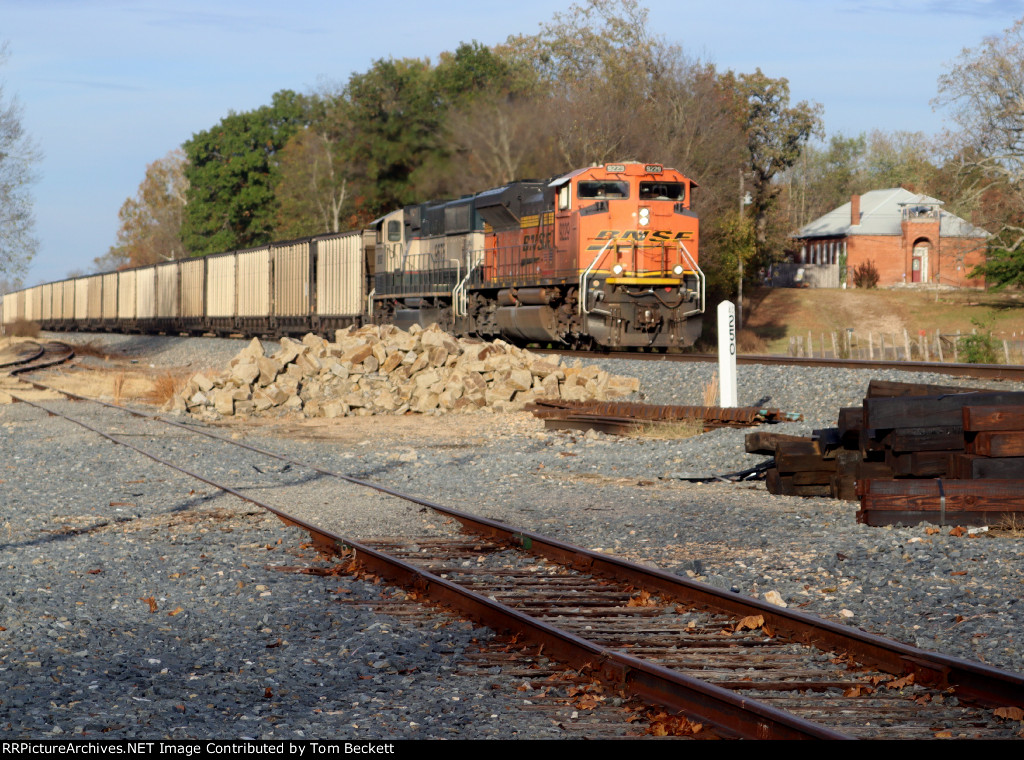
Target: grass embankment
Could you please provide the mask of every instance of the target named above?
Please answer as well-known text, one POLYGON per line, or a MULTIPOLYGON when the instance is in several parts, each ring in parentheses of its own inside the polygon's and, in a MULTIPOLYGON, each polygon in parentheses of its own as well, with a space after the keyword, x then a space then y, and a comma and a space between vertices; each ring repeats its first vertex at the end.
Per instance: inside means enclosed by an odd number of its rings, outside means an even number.
POLYGON ((915 342, 923 329, 932 341, 937 330, 949 347, 957 334, 969 334, 980 325, 986 325, 1001 346, 1003 340, 1009 341, 1014 361, 1020 361, 1020 352, 1024 344, 1024 294, 971 291, 922 291, 906 289, 835 290, 825 289, 756 288, 748 292, 744 305, 743 326, 739 343, 740 352, 784 354, 789 353, 791 337, 807 342, 809 333, 814 343, 814 354, 819 355, 822 337, 831 353, 833 332, 842 351, 844 333, 852 329, 852 343, 864 350, 870 338, 877 350, 880 336, 884 336, 887 346, 904 345, 904 330, 915 342))

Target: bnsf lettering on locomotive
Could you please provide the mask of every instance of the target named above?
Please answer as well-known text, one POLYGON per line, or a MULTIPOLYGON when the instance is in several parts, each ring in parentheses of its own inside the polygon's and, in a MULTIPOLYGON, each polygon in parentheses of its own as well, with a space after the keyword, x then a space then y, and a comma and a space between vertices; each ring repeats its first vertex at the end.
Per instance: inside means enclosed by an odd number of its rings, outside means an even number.
POLYGON ((690 240, 693 236, 693 231, 674 232, 666 230, 628 230, 624 231, 612 230, 602 230, 593 238, 598 241, 617 240, 639 242, 645 241, 664 242, 675 240, 690 240))
POLYGON ((524 234, 523 239, 522 250, 525 252, 539 248, 549 248, 553 246, 553 231, 549 229, 538 234, 524 234))

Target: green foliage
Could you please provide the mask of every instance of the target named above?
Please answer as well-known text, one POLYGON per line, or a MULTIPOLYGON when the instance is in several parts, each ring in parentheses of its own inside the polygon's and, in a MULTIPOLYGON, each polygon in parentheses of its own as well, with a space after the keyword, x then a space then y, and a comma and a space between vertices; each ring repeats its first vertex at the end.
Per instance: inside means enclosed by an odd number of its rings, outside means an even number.
POLYGON ((983 318, 972 318, 971 322, 975 325, 977 331, 972 334, 960 338, 958 342, 958 351, 961 358, 964 362, 974 364, 999 364, 998 341, 992 336, 991 329, 994 315, 990 314, 983 318))
POLYGON ((752 209, 755 228, 756 258, 759 263, 768 263, 777 258, 780 252, 769 244, 770 216, 776 205, 783 186, 775 181, 776 176, 795 164, 809 138, 821 130, 821 106, 804 101, 790 106, 788 79, 770 79, 758 68, 754 74, 745 74, 733 79, 737 95, 739 120, 745 134, 753 183, 753 202, 752 209))
POLYGON ((985 263, 975 267, 970 274, 971 278, 983 277, 996 290, 1007 288, 1024 288, 1024 245, 1019 245, 1015 248, 999 246, 1002 235, 994 239, 994 244, 990 246, 985 263))
POLYGON ((367 73, 352 75, 344 93, 353 127, 352 152, 360 163, 366 191, 366 203, 373 213, 380 213, 417 200, 412 183, 413 174, 441 150, 441 129, 444 112, 428 62, 414 59, 382 59, 375 62, 367 73))
POLYGON ((307 119, 308 101, 291 91, 280 91, 273 96, 272 104, 246 113, 228 115, 215 127, 195 135, 183 145, 188 161, 185 175, 189 184, 182 230, 182 240, 192 256, 197 256, 259 245, 270 241, 273 236, 276 206, 275 189, 279 176, 275 158, 291 136, 307 119))
POLYGON ((739 263, 742 257, 744 264, 745 280, 751 276, 753 267, 748 266, 754 254, 755 248, 754 226, 751 220, 734 212, 723 215, 714 228, 717 243, 714 254, 702 255, 701 264, 707 278, 707 288, 715 297, 715 301, 733 298, 737 292, 739 273, 739 263))
POLYGON ((875 288, 879 282, 880 276, 876 266, 872 260, 868 260, 863 263, 858 265, 853 269, 852 276, 853 283, 855 287, 864 289, 875 288))

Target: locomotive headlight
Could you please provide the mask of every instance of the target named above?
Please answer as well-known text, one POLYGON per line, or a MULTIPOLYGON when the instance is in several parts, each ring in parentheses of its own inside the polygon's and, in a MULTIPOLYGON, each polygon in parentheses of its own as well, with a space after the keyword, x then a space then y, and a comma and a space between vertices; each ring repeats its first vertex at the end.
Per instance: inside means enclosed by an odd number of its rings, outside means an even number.
POLYGON ((673 269, 673 273, 678 276, 682 274, 684 270, 682 266, 680 265, 676 265, 673 269))
POLYGON ((620 264, 615 264, 612 270, 615 275, 621 275, 624 270, 623 266, 620 264))
POLYGON ((650 210, 647 208, 641 208, 639 212, 639 224, 642 226, 647 226, 650 221, 650 210))

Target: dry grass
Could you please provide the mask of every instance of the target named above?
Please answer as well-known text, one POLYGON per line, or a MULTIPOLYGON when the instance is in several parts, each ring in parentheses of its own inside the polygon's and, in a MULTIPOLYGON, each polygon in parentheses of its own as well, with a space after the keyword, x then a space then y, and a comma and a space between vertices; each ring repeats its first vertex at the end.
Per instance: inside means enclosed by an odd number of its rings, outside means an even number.
MULTIPOLYGON (((945 336, 959 330, 964 334, 972 333, 974 319, 991 317, 993 333, 1000 339, 1020 336, 1024 303, 1024 294, 1017 292, 1001 292, 966 290, 943 291, 906 289, 837 290, 829 289, 753 288, 745 300, 743 329, 737 337, 741 353, 759 353, 760 349, 745 349, 743 333, 749 331, 766 342, 767 353, 786 354, 791 336, 805 338, 811 334, 817 352, 823 335, 830 353, 832 332, 840 334, 851 328, 864 339, 871 333, 876 341, 884 333, 887 344, 895 334, 902 340, 904 328, 914 337, 921 328, 933 332, 938 328, 945 336)), ((705 318, 705 334, 710 334, 709 320, 705 318)))
POLYGON ((77 356, 90 356, 107 360, 112 358, 121 356, 121 354, 109 350, 96 341, 88 341, 81 343, 74 343, 73 347, 77 356))
POLYGON ((27 320, 19 319, 14 322, 8 329, 8 336, 17 337, 38 338, 40 334, 40 328, 38 324, 27 320))
POLYGON ((144 400, 149 403, 158 406, 162 406, 172 400, 185 385, 185 379, 170 372, 165 372, 153 379, 152 387, 144 396, 144 400))
POLYGON ((123 400, 125 387, 127 378, 126 372, 122 371, 113 377, 112 388, 113 403, 117 404, 121 404, 123 400))
POLYGON ((710 381, 705 384, 703 390, 703 406, 714 406, 718 403, 719 389, 719 381, 717 372, 714 372, 710 381))
POLYGON ((737 335, 737 349, 738 353, 749 354, 768 354, 768 342, 762 337, 758 335, 752 330, 744 328, 739 331, 737 335))
POLYGON ((992 526, 992 529, 1000 532, 1001 534, 1016 538, 1024 537, 1024 514, 1012 513, 1007 513, 998 524, 992 526))
POLYGON ((689 438, 701 435, 704 431, 702 420, 683 420, 676 422, 669 422, 651 423, 637 426, 635 436, 660 440, 676 440, 689 438))

